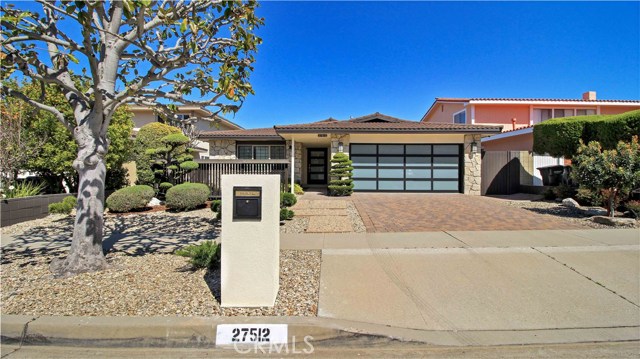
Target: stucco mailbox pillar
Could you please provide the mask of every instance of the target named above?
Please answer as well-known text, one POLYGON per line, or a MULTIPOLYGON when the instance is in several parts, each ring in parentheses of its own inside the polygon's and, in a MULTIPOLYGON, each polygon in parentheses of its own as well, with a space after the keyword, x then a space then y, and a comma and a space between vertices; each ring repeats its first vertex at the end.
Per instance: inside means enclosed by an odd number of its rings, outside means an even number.
POLYGON ((221 239, 221 307, 249 307, 274 306, 279 286, 279 258, 280 240, 279 235, 280 175, 221 175, 222 216, 221 239))

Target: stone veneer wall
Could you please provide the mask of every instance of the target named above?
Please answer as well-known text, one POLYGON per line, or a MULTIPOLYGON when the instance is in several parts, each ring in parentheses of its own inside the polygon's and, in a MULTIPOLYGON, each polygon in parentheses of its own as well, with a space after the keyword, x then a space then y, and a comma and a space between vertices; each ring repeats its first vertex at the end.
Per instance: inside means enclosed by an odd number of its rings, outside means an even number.
POLYGON ((209 155, 211 159, 237 159, 236 154, 236 140, 210 140, 209 143, 209 155))
POLYGON ((465 135, 464 140, 464 194, 473 195, 481 195, 481 135, 465 135), (471 153, 471 143, 475 141, 478 147, 478 152, 474 154, 471 153))
POLYGON ((302 182, 302 162, 303 156, 302 143, 296 141, 295 143, 294 156, 295 157, 294 164, 294 169, 295 173, 294 176, 295 182, 300 183, 302 182))
POLYGON ((328 157, 329 162, 337 152, 338 154, 339 146, 339 142, 343 142, 343 152, 348 155, 349 155, 349 140, 350 136, 348 134, 346 135, 331 134, 330 141, 331 139, 331 144, 330 151, 331 151, 329 159, 328 157))

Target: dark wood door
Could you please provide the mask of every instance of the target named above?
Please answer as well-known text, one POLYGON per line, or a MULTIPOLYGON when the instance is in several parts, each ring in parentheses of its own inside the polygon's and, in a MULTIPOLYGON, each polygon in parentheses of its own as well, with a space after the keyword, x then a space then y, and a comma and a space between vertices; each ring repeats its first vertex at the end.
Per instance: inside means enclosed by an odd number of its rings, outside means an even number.
POLYGON ((327 148, 307 148, 307 184, 327 184, 327 148))

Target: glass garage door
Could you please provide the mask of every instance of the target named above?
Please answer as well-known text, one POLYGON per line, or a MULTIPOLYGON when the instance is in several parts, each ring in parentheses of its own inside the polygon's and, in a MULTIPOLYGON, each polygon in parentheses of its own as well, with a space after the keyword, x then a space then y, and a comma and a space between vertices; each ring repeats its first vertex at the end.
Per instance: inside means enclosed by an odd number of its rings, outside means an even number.
POLYGON ((350 155, 353 165, 354 191, 398 191, 421 192, 460 192, 461 188, 462 168, 462 145, 456 144, 350 144, 350 155))

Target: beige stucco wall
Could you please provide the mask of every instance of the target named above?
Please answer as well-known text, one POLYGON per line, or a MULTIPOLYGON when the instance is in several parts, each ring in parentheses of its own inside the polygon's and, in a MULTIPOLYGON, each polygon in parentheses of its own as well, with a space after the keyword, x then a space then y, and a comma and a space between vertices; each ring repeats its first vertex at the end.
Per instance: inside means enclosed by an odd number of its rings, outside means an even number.
POLYGON ((156 115, 151 111, 134 111, 133 114, 134 130, 137 130, 143 126, 150 123, 155 122, 156 122, 156 115))
POLYGON ((350 143, 401 143, 399 144, 408 143, 464 143, 464 134, 351 134, 349 139, 350 143))
MULTIPOLYGON (((436 107, 430 115, 430 116, 425 119, 425 122, 444 123, 453 123, 453 114, 460 111, 464 109, 464 103, 441 103, 436 105, 436 107)), ((470 115, 471 114, 467 113, 467 121, 470 121, 470 115)))

